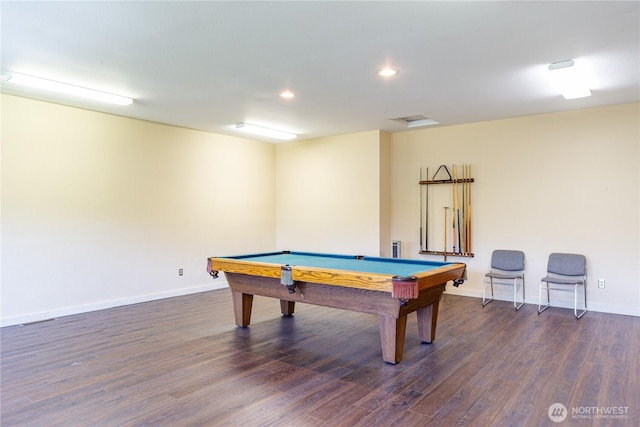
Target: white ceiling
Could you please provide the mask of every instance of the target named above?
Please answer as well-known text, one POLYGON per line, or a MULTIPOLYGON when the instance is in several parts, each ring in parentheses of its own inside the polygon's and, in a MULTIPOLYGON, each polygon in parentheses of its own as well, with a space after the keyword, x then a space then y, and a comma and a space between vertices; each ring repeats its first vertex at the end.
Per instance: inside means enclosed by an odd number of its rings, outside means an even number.
POLYGON ((438 121, 442 126, 640 101, 640 1, 470 2, 446 1, 220 2, 25 2, 1 1, 1 40, 2 92, 222 134, 242 136, 233 125, 243 121, 293 131, 305 139, 376 129, 398 132, 407 129, 390 119, 420 114, 438 121), (113 107, 18 89, 5 80, 11 71, 47 77, 136 98, 132 107, 113 107), (554 91, 547 79, 547 64, 572 58, 587 70, 593 96, 569 101, 554 91), (380 78, 376 72, 384 65, 394 65, 400 72, 395 78, 380 78), (287 101, 278 96, 283 89, 295 91, 296 97, 287 101))

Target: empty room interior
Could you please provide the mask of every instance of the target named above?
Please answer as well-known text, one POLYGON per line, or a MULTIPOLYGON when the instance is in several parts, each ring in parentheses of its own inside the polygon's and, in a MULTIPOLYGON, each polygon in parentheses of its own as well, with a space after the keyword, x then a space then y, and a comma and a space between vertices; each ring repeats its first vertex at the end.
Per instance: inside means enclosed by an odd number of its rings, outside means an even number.
POLYGON ((1 2, 1 153, 0 422, 3 426, 541 426, 636 426, 640 417, 640 4, 636 1, 376 1, 1 2))

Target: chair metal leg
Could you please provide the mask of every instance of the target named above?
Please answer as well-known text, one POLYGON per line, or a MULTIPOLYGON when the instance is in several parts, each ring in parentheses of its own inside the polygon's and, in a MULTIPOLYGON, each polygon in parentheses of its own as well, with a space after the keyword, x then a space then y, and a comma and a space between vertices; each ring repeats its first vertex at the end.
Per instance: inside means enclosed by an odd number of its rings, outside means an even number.
POLYGON ((490 299, 486 299, 486 279, 484 280, 483 285, 483 296, 482 305, 483 307, 490 303, 493 299, 494 294, 493 289, 493 282, 491 277, 490 279, 491 297, 490 299))
POLYGON ((577 306, 578 300, 578 287, 581 286, 577 284, 575 285, 574 286, 574 315, 576 319, 580 319, 587 311, 586 306, 586 285, 584 285, 584 310, 579 313, 578 312, 577 306))
POLYGON ((524 278, 522 281, 522 289, 523 297, 522 301, 518 306, 517 301, 517 283, 518 279, 514 279, 514 307, 517 312, 524 304, 525 297, 524 278))
POLYGON ((538 314, 539 314, 546 310, 546 309, 550 307, 550 299, 549 290, 548 283, 546 287, 547 297, 547 304, 544 306, 541 305, 543 282, 541 282, 539 291, 539 295, 538 314))

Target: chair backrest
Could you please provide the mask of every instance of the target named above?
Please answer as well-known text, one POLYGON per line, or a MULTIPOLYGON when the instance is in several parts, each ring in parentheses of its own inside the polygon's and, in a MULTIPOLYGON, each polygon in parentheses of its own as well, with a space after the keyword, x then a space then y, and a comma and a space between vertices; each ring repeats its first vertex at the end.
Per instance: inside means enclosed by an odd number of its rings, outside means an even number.
POLYGON ((586 256, 578 254, 556 253, 552 253, 549 257, 547 271, 549 273, 568 276, 586 276, 586 256))
POLYGON ((512 250, 494 250, 492 254, 491 267, 497 269, 507 271, 524 271, 524 252, 520 251, 512 250))

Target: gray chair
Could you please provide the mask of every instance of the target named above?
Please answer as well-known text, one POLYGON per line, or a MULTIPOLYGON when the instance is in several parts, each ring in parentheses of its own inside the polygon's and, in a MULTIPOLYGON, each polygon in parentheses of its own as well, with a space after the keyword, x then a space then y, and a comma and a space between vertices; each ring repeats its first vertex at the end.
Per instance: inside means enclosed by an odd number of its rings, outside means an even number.
POLYGON ((523 306, 525 298, 524 272, 525 268, 525 257, 523 251, 509 250, 495 250, 492 254, 490 271, 486 274, 483 283, 483 294, 482 307, 493 301, 494 295, 493 284, 509 285, 513 286, 513 299, 514 307, 516 311, 523 306), (518 305, 517 296, 517 292, 518 282, 520 282, 522 289, 522 301, 518 305), (490 286, 491 292, 491 299, 486 299, 486 291, 487 281, 490 286))
POLYGON ((577 319, 581 318, 587 311, 586 296, 586 260, 585 256, 579 254, 551 253, 548 260, 547 276, 541 279, 539 297, 538 314, 550 307, 549 290, 556 290, 574 292, 574 314, 577 319), (579 314, 578 309, 578 288, 583 287, 584 303, 584 308, 579 314), (542 298, 543 290, 546 290, 547 298, 546 305, 542 306, 542 298))

